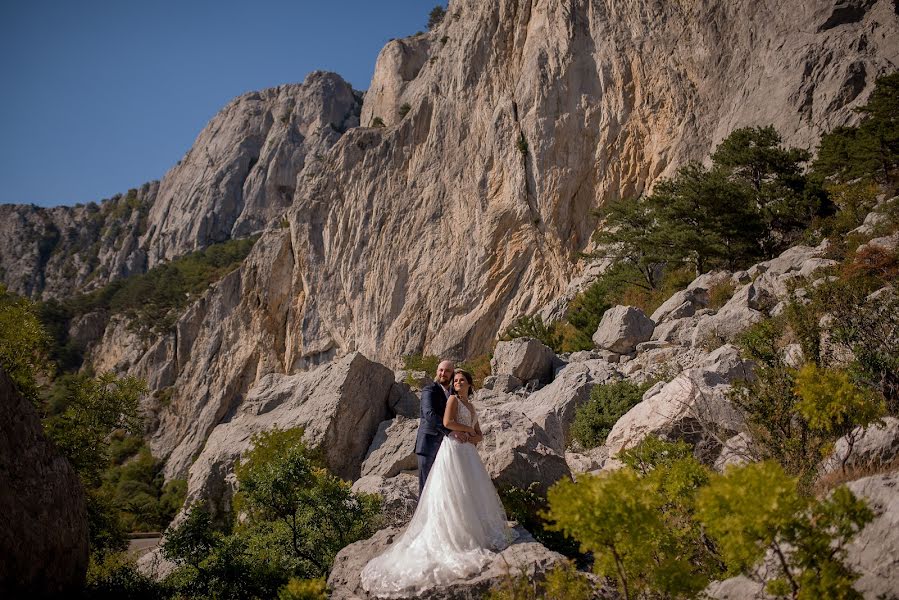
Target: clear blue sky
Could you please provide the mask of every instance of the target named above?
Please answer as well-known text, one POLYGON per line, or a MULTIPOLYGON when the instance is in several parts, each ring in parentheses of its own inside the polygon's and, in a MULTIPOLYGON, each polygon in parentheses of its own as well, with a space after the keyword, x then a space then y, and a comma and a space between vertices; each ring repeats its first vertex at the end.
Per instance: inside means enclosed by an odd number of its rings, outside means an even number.
POLYGON ((367 89, 378 52, 390 38, 407 36, 425 28, 428 14, 439 0, 346 0, 340 1, 200 0, 4 0, 0 5, 0 203, 33 203, 44 206, 101 200, 160 177, 183 156, 210 118, 232 98, 245 92, 303 80, 309 71, 320 69, 338 72, 357 89, 367 89))

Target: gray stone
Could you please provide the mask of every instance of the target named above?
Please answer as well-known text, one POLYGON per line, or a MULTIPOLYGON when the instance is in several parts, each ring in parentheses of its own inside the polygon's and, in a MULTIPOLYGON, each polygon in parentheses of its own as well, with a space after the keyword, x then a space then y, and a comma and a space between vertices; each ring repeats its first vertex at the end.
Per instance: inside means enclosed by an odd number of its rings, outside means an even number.
POLYGON ((395 415, 404 417, 417 419, 420 415, 420 399, 404 381, 395 381, 391 389, 388 405, 390 409, 395 415))
POLYGON ((895 471, 863 478, 846 485, 858 497, 865 499, 876 516, 847 546, 847 564, 862 575, 852 586, 866 598, 896 598, 899 594, 899 492, 899 472, 895 471))
POLYGON ((483 384, 483 388, 494 390, 501 392, 512 392, 522 387, 523 386, 523 382, 515 376, 507 374, 501 374, 499 375, 492 375, 485 378, 483 384))
POLYGON ((842 470, 844 463, 847 469, 869 471, 882 468, 895 462, 899 456, 899 419, 891 416, 883 417, 882 423, 874 423, 865 428, 859 427, 854 429, 850 436, 845 436, 836 441, 832 454, 825 461, 822 467, 822 473, 830 473, 842 470))
POLYGON ((739 466, 759 460, 759 454, 750 435, 746 432, 742 432, 726 440, 721 450, 720 454, 714 462, 715 471, 722 472, 729 466, 739 466))
POLYGON ((716 373, 696 368, 685 371, 656 391, 651 389, 645 394, 643 400, 618 420, 612 429, 606 441, 610 456, 614 456, 623 449, 631 448, 650 435, 671 439, 683 439, 694 445, 697 457, 711 465, 722 449, 720 441, 736 434, 743 427, 743 419, 740 413, 729 401, 726 394, 729 387, 725 378, 716 373))
POLYGON ((83 588, 88 562, 88 522, 85 496, 78 476, 67 461, 44 435, 42 423, 32 404, 20 395, 4 370, 0 367, 0 514, 4 515, 0 531, 0 593, 9 598, 32 596, 49 597, 76 595, 83 588))
POLYGON ((399 416, 394 419, 382 422, 379 426, 372 441, 361 467, 361 476, 376 475, 388 478, 396 475, 405 470, 417 470, 417 458, 415 452, 415 444, 419 423, 418 419, 409 419, 399 416))
MULTIPOLYGON (((498 554, 485 570, 474 577, 466 580, 461 579, 436 588, 432 588, 416 596, 423 599, 460 600, 473 600, 484 597, 489 590, 503 581, 511 574, 525 573, 530 580, 538 580, 550 569, 566 560, 564 556, 549 550, 539 543, 523 528, 516 527, 517 539, 506 549, 498 554)), ((349 545, 337 554, 328 578, 329 597, 335 600, 365 599, 372 598, 362 589, 359 579, 359 574, 368 561, 386 551, 402 532, 401 528, 391 527, 378 532, 371 538, 349 545)))
POLYGON ((700 284, 695 287, 686 289, 675 293, 652 313, 651 320, 657 324, 667 321, 692 316, 698 308, 704 308, 708 306, 708 290, 700 284))
POLYGON ((389 478, 377 475, 365 475, 353 483, 352 491, 356 493, 378 494, 381 498, 381 511, 387 526, 398 527, 407 524, 413 515, 417 505, 419 484, 417 473, 403 473, 389 478))
POLYGON ((619 305, 609 309, 604 313, 599 325, 592 338, 594 343, 599 347, 621 354, 627 354, 634 351, 638 343, 648 341, 652 335, 655 323, 649 318, 637 307, 619 305))
POLYGON ((568 431, 578 408, 589 400, 591 390, 595 385, 613 382, 621 377, 612 365, 602 360, 591 360, 570 364, 559 372, 555 380, 550 384, 529 396, 522 403, 525 414, 545 431, 552 441, 552 448, 560 455, 564 453, 568 443, 568 431))
POLYGON ((500 341, 495 347, 491 361, 491 367, 493 375, 511 375, 524 383, 536 378, 542 382, 549 382, 552 378, 555 352, 538 340, 530 338, 519 338, 511 341, 500 341))

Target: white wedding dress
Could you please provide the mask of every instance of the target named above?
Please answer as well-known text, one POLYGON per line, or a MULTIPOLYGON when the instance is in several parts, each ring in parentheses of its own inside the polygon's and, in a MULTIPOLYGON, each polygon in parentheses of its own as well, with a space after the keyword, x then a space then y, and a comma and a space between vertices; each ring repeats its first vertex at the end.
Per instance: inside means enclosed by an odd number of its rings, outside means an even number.
MULTIPOLYGON (((407 528, 384 553, 369 561, 360 574, 362 587, 372 595, 391 598, 416 596, 428 588, 444 585, 456 579, 472 577, 485 568, 498 551, 504 549, 516 536, 514 530, 508 527, 503 506, 474 444, 460 442, 447 435, 442 442, 413 516, 407 528)), ((456 421, 472 427, 477 420, 460 401, 456 421)))

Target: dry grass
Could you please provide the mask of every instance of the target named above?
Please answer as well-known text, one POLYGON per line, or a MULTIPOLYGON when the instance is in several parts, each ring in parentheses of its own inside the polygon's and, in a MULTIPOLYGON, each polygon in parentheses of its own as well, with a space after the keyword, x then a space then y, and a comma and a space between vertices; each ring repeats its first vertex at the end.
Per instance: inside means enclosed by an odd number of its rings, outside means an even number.
POLYGON ((842 485, 862 478, 884 473, 890 473, 899 470, 899 455, 891 461, 884 463, 879 462, 859 467, 847 467, 845 471, 840 469, 825 475, 817 479, 813 485, 812 490, 815 496, 820 497, 842 485))

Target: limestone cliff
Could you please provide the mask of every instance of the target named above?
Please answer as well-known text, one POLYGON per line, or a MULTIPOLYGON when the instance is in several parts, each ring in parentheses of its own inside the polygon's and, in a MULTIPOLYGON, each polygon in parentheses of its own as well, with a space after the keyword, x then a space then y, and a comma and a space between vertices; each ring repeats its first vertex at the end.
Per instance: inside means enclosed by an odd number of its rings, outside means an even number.
POLYGON ((586 247, 596 222, 590 211, 611 198, 636 195, 687 160, 705 158, 716 143, 737 127, 773 123, 789 144, 812 148, 822 131, 855 119, 852 109, 865 101, 877 75, 894 70, 899 59, 899 19, 894 2, 813 0, 787 3, 729 2, 582 1, 560 2, 454 0, 443 23, 430 33, 388 43, 381 54, 361 113, 364 126, 380 118, 387 127, 349 130, 322 162, 306 167, 289 214, 296 266, 300 355, 315 356, 335 348, 340 353, 356 350, 389 363, 408 352, 475 354, 485 351, 497 332, 519 316, 534 311, 559 293, 574 273, 577 253, 586 247))

